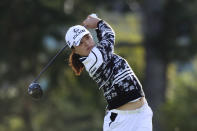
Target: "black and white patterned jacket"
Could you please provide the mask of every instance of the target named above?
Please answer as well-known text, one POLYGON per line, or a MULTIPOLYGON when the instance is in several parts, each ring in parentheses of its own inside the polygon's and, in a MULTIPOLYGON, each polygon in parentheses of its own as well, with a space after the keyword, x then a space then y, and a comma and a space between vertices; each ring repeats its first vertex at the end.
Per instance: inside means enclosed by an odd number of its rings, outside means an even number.
POLYGON ((137 99, 143 96, 145 96, 144 95, 141 84, 140 83, 129 65, 126 60, 114 53, 115 34, 113 30, 107 23, 102 20, 98 24, 97 35, 99 39, 99 44, 93 48, 89 55, 86 57, 81 57, 80 59, 84 65, 86 70, 92 78, 98 85, 100 90, 102 87, 107 103, 108 101, 108 109, 114 109, 119 107, 122 105, 126 104, 126 103, 137 99))

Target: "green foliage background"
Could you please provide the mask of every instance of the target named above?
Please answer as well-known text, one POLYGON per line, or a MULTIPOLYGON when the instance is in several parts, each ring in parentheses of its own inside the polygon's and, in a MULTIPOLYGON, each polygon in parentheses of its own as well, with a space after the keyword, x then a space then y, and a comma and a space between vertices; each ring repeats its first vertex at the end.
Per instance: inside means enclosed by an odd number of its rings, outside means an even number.
MULTIPOLYGON (((108 22, 114 29, 116 33, 116 41, 115 52, 123 57, 127 59, 132 68, 143 84, 144 78, 145 66, 146 52, 145 52, 142 15, 138 12, 128 10, 129 7, 117 1, 112 2, 112 0, 104 1, 103 0, 97 1, 87 0, 83 1, 75 0, 58 0, 54 1, 50 0, 11 0, 13 1, 2 0, 0 4, 0 14, 1 18, 0 23, 0 86, 0 131, 95 131, 102 130, 102 126, 106 103, 104 99, 102 91, 98 89, 94 81, 91 80, 85 71, 80 77, 76 77, 72 71, 68 66, 68 57, 71 50, 65 50, 56 60, 39 81, 44 91, 44 97, 37 102, 27 95, 27 90, 28 86, 52 56, 65 44, 64 39, 65 32, 70 25, 80 24, 87 15, 93 12, 97 12, 99 16, 108 22), (124 10, 122 11, 116 8, 118 7, 124 10), (116 11, 112 11, 115 7, 116 11)), ((169 22, 165 28, 162 39, 158 38, 161 42, 155 47, 161 57, 166 59, 168 63, 166 102, 161 108, 160 116, 165 131, 193 131, 197 130, 196 119, 197 112, 196 111, 197 105, 196 101, 197 85, 196 79, 197 75, 196 46, 196 19, 192 19, 196 14, 195 1, 178 1, 166 1, 166 6, 165 14, 170 17, 164 17, 165 22, 169 22), (176 38, 187 35, 192 42, 191 46, 181 47, 176 44, 176 38), (189 31, 185 29, 180 35, 175 33, 180 32, 178 27, 182 27, 182 21, 186 25, 190 24, 188 27, 189 31), (181 26, 176 27, 176 23, 181 26)), ((122 3, 131 3, 129 1, 122 1, 122 3)))

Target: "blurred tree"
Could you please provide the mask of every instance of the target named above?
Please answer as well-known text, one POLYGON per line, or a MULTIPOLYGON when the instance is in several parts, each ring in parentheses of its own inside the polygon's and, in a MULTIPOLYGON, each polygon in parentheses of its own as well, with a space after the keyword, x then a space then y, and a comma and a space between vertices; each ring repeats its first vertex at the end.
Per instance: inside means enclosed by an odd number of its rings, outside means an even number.
MULTIPOLYGON (((57 62, 54 66, 55 69, 49 69, 48 75, 43 76, 50 82, 44 81, 49 89, 45 92, 49 99, 44 99, 38 102, 34 102, 26 95, 27 87, 33 78, 32 75, 36 75, 41 70, 42 66, 48 62, 49 56, 54 55, 55 50, 49 50, 48 46, 45 45, 45 38, 50 36, 56 40, 61 44, 63 36, 62 29, 65 25, 76 23, 88 14, 93 8, 91 5, 93 1, 87 1, 88 4, 80 1, 74 1, 73 8, 76 9, 69 13, 65 10, 63 5, 67 4, 65 0, 49 1, 51 0, 20 0, 22 1, 15 0, 11 1, 2 0, 0 4, 1 10, 1 16, 0 27, 2 31, 0 33, 1 42, 0 55, 0 91, 1 95, 0 99, 1 103, 0 116, 0 130, 11 130, 9 131, 22 130, 28 131, 37 130, 65 130, 66 126, 72 130, 93 130, 96 128, 101 128, 97 121, 101 115, 93 114, 92 115, 93 109, 88 109, 89 102, 93 103, 92 96, 88 95, 94 91, 94 88, 88 91, 90 92, 84 92, 84 90, 79 90, 78 78, 73 86, 64 82, 64 85, 59 86, 59 81, 66 79, 65 81, 69 83, 69 79, 72 75, 72 72, 65 77, 62 73, 63 67, 67 67, 65 62, 57 62), (69 123, 76 121, 76 129, 69 123), (66 88, 64 90, 59 89, 57 92, 55 86, 66 88), (93 124, 89 127, 86 123, 90 121, 97 124, 93 124), (70 109, 64 110, 69 107, 69 102, 73 102, 70 109), (86 97, 81 101, 85 93, 86 97), (85 121, 81 125, 79 121, 85 121), (67 88, 68 86, 76 88, 67 88), (64 91, 63 95, 60 91, 64 91), (43 105, 46 101, 47 105, 43 105), (72 109, 76 107, 76 111, 72 109), (57 99, 62 97, 62 100, 57 99), (66 116, 67 113, 69 117, 66 116)), ((99 106, 99 104, 94 104, 93 108, 99 106)), ((94 113, 101 113, 94 109, 94 113)), ((93 95, 99 96, 98 92, 93 95)), ((93 87, 88 85, 87 88, 91 88, 93 87)), ((63 60, 65 56, 60 56, 63 60)))
POLYGON ((159 125, 159 121, 158 110, 162 103, 166 102, 165 101, 167 81, 166 82, 167 65, 174 60, 177 61, 190 60, 196 53, 197 48, 196 44, 196 38, 194 37, 196 33, 196 21, 194 18, 197 12, 195 9, 196 3, 195 1, 191 1, 181 0, 183 1, 175 0, 160 0, 158 1, 148 0, 141 3, 144 16, 145 30, 145 39, 144 44, 145 42, 146 56, 146 67, 145 86, 145 90, 150 101, 150 105, 155 112, 154 122, 155 130, 161 131, 163 129, 159 125))
MULTIPOLYGON (((141 15, 145 20, 145 39, 144 43, 146 51, 146 64, 145 91, 153 110, 157 110, 160 105, 164 102, 166 89, 166 72, 167 66, 171 61, 178 60, 186 60, 192 57, 196 51, 196 36, 196 19, 192 19, 196 14, 196 1, 175 0, 157 1, 140 1, 143 8, 139 8, 138 4, 134 1, 104 0, 97 1, 87 0, 83 1, 75 0, 58 0, 54 1, 48 0, 14 0, 11 2, 6 0, 2 0, 0 4, 1 16, 0 26, 1 30, 0 35, 1 42, 0 49, 0 124, 0 130, 5 130, 14 131, 19 130, 30 131, 34 130, 38 131, 47 130, 81 130, 101 130, 103 110, 105 104, 103 101, 102 93, 98 93, 94 82, 89 79, 88 74, 83 74, 79 79, 73 76, 71 70, 67 68, 67 62, 63 61, 56 61, 52 68, 49 68, 48 72, 41 81, 45 91, 45 97, 40 101, 33 102, 25 93, 27 89, 25 88, 33 78, 41 69, 43 65, 47 63, 49 56, 53 56, 56 51, 56 46, 60 47, 63 41, 65 31, 61 29, 72 24, 79 24, 84 17, 91 12, 96 12, 99 8, 102 10, 112 10, 120 13, 140 11, 141 15), (54 38, 58 43, 51 51, 45 39, 54 38), (80 87, 83 83, 83 88, 80 87)), ((129 60, 129 62, 141 65, 142 60, 139 64, 136 60, 129 60)), ((134 53, 143 53, 141 46, 134 53)), ((129 53, 123 54, 120 48, 119 53, 128 58, 129 53)), ((68 57, 67 53, 57 58, 62 60, 64 56, 68 57)), ((141 69, 133 67, 137 70, 141 69)), ((143 74, 139 76, 143 78, 143 74)))
POLYGON ((197 130, 197 127, 195 123, 197 122, 197 117, 196 119, 197 112, 196 108, 197 108, 196 104, 196 100, 197 96, 196 97, 197 89, 197 84, 196 80, 197 70, 196 65, 197 63, 196 58, 192 63, 191 61, 192 67, 184 71, 179 71, 178 68, 179 66, 174 65, 176 64, 171 64, 168 71, 169 75, 168 74, 169 83, 168 94, 167 96, 168 100, 163 106, 161 116, 162 114, 162 122, 164 129, 165 130, 172 131, 177 130, 182 131, 186 130, 193 131, 197 130))

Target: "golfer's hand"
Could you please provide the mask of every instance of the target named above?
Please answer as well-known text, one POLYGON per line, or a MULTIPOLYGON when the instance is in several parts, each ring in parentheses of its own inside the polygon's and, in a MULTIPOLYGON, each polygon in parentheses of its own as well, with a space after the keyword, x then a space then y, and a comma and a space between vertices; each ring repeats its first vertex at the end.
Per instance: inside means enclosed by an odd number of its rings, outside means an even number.
POLYGON ((93 28, 91 29, 97 28, 97 24, 101 19, 100 18, 96 18, 89 15, 83 22, 82 25, 86 27, 87 28, 93 28))

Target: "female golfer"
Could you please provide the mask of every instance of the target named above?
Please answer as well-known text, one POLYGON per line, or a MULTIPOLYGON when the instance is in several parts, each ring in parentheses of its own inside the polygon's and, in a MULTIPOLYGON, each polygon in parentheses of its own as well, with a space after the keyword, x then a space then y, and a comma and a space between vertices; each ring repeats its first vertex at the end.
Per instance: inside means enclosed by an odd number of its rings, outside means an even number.
POLYGON ((129 65, 125 59, 121 57, 114 53, 115 35, 113 29, 104 21, 97 17, 92 17, 90 14, 83 22, 83 26, 79 25, 73 26, 67 31, 65 38, 67 44, 72 50, 69 59, 69 64, 72 68, 76 75, 80 75, 84 68, 84 66, 89 75, 97 84, 99 88, 103 90, 105 98, 108 104, 107 109, 106 115, 104 119, 103 130, 106 131, 152 131, 152 110, 148 105, 141 85, 138 79, 129 65), (91 34, 86 28, 96 29, 99 42, 98 44, 95 44, 91 34))

